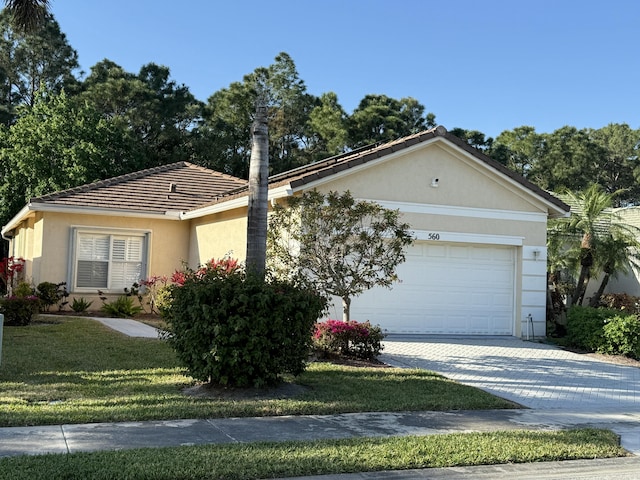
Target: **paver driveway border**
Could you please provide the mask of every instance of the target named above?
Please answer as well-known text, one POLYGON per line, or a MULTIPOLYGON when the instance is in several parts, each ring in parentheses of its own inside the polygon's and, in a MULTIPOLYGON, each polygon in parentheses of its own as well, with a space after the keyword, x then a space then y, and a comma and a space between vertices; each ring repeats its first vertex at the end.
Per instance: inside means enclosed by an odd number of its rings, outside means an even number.
POLYGON ((599 411, 640 412, 640 368, 614 364, 535 341, 528 341, 513 337, 449 337, 425 335, 391 335, 385 337, 383 354, 381 360, 393 366, 422 368, 436 372, 461 383, 476 387, 529 408, 549 410, 556 409, 570 409, 574 411, 599 411))

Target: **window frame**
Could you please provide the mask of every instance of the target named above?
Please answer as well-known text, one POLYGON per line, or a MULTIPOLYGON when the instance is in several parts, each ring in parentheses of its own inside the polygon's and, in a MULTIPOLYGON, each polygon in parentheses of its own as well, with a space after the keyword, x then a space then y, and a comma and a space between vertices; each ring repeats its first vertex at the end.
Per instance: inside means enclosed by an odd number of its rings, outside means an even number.
MULTIPOLYGON (((99 290, 105 293, 115 293, 124 294, 124 288, 130 288, 132 285, 120 286, 114 286, 113 281, 113 263, 122 263, 124 262, 113 258, 113 244, 114 238, 136 238, 142 240, 141 262, 141 279, 148 277, 150 253, 151 230, 138 229, 125 229, 102 227, 72 226, 70 232, 70 249, 67 285, 68 285, 71 292, 88 293, 94 293, 99 290), (103 288, 99 287, 83 287, 77 285, 78 279, 78 269, 80 237, 84 235, 92 235, 107 236, 109 239, 109 257, 107 261, 107 286, 103 288)), ((125 259, 124 263, 128 263, 125 259)))

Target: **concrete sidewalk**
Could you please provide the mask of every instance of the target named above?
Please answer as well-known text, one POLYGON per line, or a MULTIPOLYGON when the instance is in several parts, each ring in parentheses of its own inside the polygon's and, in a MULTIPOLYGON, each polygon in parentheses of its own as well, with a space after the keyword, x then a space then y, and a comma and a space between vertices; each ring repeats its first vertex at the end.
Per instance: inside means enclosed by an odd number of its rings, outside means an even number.
POLYGON ((348 474, 299 477, 291 477, 282 480, 511 480, 515 479, 524 480, 638 480, 640 476, 640 459, 633 457, 632 458, 612 459, 580 460, 575 461, 496 465, 469 467, 457 467, 396 471, 370 472, 348 474))
POLYGON ((172 447, 184 445, 242 443, 269 441, 296 441, 320 439, 339 439, 357 437, 386 437, 408 435, 428 435, 448 433, 482 432, 504 430, 556 430, 577 427, 608 428, 619 434, 622 439, 622 446, 636 455, 640 454, 640 437, 637 430, 640 419, 640 412, 621 414, 613 412, 579 412, 561 411, 547 412, 522 409, 518 410, 463 411, 445 412, 394 412, 327 415, 205 419, 110 423, 102 423, 0 428, 0 457, 28 454, 69 453, 152 447, 172 447))

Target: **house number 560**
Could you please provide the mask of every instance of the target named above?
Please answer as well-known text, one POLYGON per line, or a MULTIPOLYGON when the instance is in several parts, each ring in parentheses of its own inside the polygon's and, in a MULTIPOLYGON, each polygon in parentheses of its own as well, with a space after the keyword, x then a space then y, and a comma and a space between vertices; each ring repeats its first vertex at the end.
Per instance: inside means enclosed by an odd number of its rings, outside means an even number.
POLYGON ((427 239, 430 240, 440 240, 440 234, 438 233, 428 233, 427 239))

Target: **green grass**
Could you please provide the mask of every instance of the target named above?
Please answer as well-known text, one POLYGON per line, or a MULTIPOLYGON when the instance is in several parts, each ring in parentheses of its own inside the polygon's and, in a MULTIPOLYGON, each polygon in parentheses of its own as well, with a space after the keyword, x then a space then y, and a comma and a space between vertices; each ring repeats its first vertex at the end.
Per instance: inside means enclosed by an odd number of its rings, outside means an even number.
POLYGON ((64 455, 26 456, 0 459, 0 479, 33 480, 54 478, 107 480, 128 479, 216 479, 233 480, 374 471, 472 465, 513 463, 624 456, 626 452, 617 445, 617 436, 605 430, 581 429, 555 432, 531 432, 521 431, 384 438, 362 438, 327 441, 240 444, 132 450, 64 455))
MULTIPOLYGON (((194 384, 177 362, 173 351, 161 340, 129 338, 86 318, 65 317, 24 327, 8 327, 4 329, 3 356, 0 366, 0 426, 187 418, 343 413, 350 412, 513 408, 513 404, 476 389, 464 386, 427 371, 384 368, 359 368, 314 362, 295 382, 307 388, 292 398, 258 399, 250 395, 213 398, 196 398, 183 394, 183 389, 194 384)), ((417 468, 624 456, 615 434, 602 430, 583 429, 557 432, 504 432, 393 438, 360 438, 344 440, 219 445, 19 457, 0 459, 0 478, 36 480, 54 478, 77 479, 242 479, 417 468)))
POLYGON ((513 404, 482 391, 455 383, 431 372, 417 370, 346 367, 325 363, 314 363, 295 382, 308 388, 293 398, 196 398, 183 394, 183 388, 195 384, 179 365, 171 348, 161 340, 126 337, 88 318, 62 317, 53 323, 35 323, 27 327, 4 327, 3 358, 0 367, 0 426, 15 426, 75 423, 154 420, 162 419, 345 413, 351 412, 514 408, 513 404))

